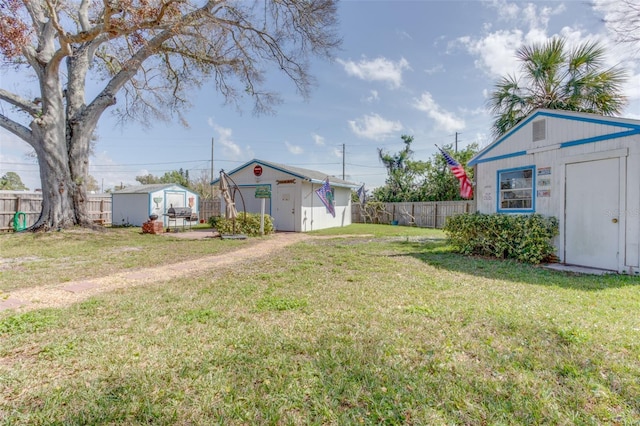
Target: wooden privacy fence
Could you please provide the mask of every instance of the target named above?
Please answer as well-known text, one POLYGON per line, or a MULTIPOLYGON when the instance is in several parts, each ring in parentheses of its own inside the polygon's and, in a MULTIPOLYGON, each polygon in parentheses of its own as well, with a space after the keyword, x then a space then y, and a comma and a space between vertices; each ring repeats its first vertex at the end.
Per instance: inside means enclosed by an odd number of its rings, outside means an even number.
POLYGON ((399 225, 412 226, 431 228, 443 228, 447 217, 465 213, 471 213, 475 212, 475 201, 440 201, 438 202, 413 202, 391 203, 368 203, 363 206, 357 203, 352 204, 352 223, 374 223, 389 224, 394 223, 399 225))
MULTIPOLYGON (((19 192, 15 191, 7 192, 0 191, 0 231, 9 231, 14 229, 14 218, 17 212, 23 213, 26 220, 26 227, 33 225, 40 215, 41 209, 42 197, 42 193, 19 192)), ((96 223, 107 225, 111 224, 111 194, 90 194, 87 201, 90 217, 96 223)))
MULTIPOLYGON (((0 231, 9 231, 14 229, 13 223, 15 214, 18 212, 24 213, 27 227, 33 225, 39 217, 41 209, 42 197, 42 193, 37 193, 13 191, 0 191, 0 231)), ((112 215, 111 194, 90 194, 88 198, 90 216, 94 222, 104 225, 112 225, 112 215)), ((211 216, 220 216, 220 198, 200 200, 199 219, 203 219, 206 223, 211 216)))
POLYGON ((221 213, 221 203, 219 198, 212 199, 201 199, 200 202, 199 216, 200 220, 208 221, 210 217, 214 216, 218 217, 221 213))

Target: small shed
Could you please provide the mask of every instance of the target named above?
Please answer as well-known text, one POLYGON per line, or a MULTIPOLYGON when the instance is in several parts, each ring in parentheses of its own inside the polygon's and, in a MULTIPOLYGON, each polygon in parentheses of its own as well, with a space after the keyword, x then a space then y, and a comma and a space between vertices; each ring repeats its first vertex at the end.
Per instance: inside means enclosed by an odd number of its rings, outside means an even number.
POLYGON ((149 219, 149 215, 156 214, 163 222, 165 227, 169 226, 169 218, 165 215, 170 207, 189 207, 194 215, 198 213, 199 199, 198 194, 178 184, 150 184, 127 187, 112 194, 112 222, 114 226, 127 224, 136 226, 140 226, 149 219))
POLYGON ((554 242, 560 262, 569 264, 638 275, 640 271, 640 121, 567 111, 538 109, 504 135, 482 150, 468 162, 475 167, 477 211, 483 213, 525 214, 534 213, 556 217, 559 222, 559 233, 554 242))
MULTIPOLYGON (((254 159, 226 173, 238 188, 234 201, 238 212, 261 213, 262 197, 269 196, 265 201, 265 214, 272 216, 276 231, 303 232, 334 227, 343 227, 351 224, 351 192, 360 185, 334 177, 321 172, 254 159), (328 177, 335 215, 325 206, 316 192, 325 184, 328 177)), ((210 183, 218 186, 219 178, 210 183)), ((220 209, 224 211, 224 204, 220 209)))

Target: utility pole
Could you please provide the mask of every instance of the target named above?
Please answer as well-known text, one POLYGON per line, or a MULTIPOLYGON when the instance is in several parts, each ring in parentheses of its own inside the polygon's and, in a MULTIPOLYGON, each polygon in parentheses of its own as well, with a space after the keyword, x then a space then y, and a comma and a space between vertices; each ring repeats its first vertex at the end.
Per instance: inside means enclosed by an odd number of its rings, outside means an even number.
MULTIPOLYGON (((212 136, 211 143, 211 168, 210 181, 214 181, 214 139, 212 136)), ((214 190, 213 185, 210 185, 211 195, 211 199, 215 198, 214 197, 214 190)))
POLYGON ((342 179, 345 180, 345 145, 343 142, 342 147, 342 152, 343 156, 342 163, 342 179))

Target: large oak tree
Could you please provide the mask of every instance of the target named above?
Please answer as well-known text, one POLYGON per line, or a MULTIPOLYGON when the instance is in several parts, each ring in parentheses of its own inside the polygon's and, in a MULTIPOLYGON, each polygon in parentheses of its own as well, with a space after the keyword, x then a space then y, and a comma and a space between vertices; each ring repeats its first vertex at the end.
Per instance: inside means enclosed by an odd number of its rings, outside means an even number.
POLYGON ((0 56, 3 66, 15 67, 36 76, 38 96, 34 97, 0 88, 0 101, 12 108, 0 108, 0 125, 32 146, 38 158, 43 195, 42 214, 32 229, 53 229, 79 225, 90 225, 86 199, 90 142, 99 120, 107 109, 115 110, 122 119, 137 119, 147 123, 151 118, 184 118, 181 113, 189 106, 188 95, 195 87, 217 92, 226 102, 238 105, 244 96, 251 98, 256 112, 269 111, 279 100, 278 96, 265 88, 265 74, 271 66, 288 76, 302 96, 307 96, 312 83, 308 61, 313 57, 329 58, 338 46, 336 0, 268 0, 250 1, 216 0, 0 0, 0 56), (97 95, 87 99, 87 93, 97 91, 97 95))

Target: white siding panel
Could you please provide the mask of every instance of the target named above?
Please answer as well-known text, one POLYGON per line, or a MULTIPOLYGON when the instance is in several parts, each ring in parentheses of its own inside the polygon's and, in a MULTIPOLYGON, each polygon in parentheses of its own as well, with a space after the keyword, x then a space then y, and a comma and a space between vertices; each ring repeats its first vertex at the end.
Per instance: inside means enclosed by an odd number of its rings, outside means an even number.
POLYGON ((112 199, 112 224, 115 226, 129 225, 140 226, 146 221, 148 220, 149 210, 148 194, 118 194, 116 197, 115 193, 112 199))
POLYGON ((624 217, 626 224, 626 234, 627 238, 626 245, 626 265, 635 269, 629 272, 640 273, 640 136, 636 136, 634 141, 629 144, 630 154, 627 158, 627 178, 626 182, 627 194, 627 204, 624 217))

